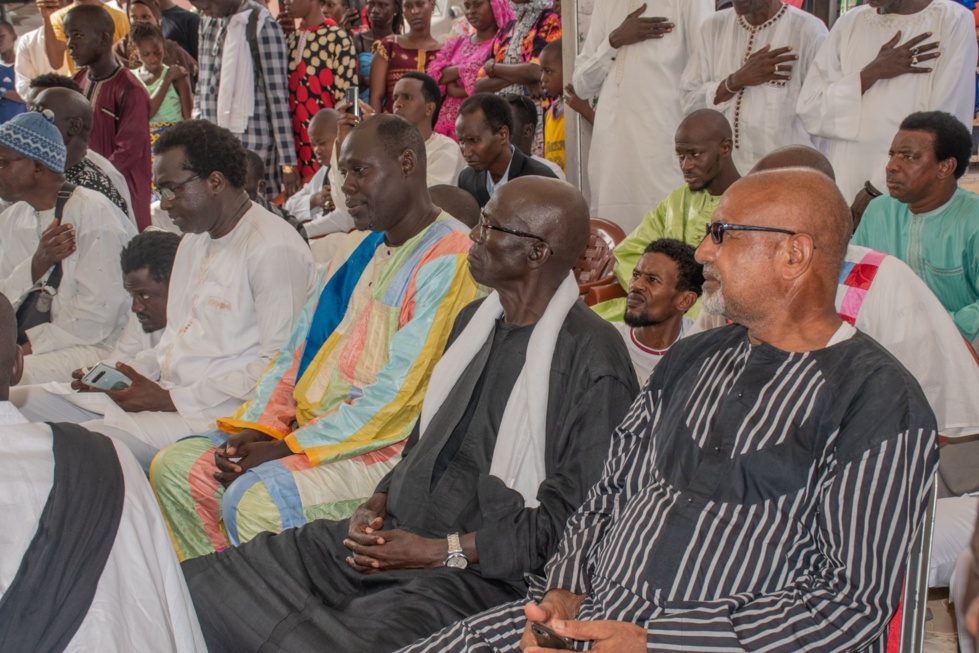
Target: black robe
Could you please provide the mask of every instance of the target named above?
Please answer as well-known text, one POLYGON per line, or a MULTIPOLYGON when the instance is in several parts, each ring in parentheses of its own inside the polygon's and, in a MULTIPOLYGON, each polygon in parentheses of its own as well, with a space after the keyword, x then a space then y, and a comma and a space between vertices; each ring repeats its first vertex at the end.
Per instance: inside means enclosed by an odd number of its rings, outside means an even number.
MULTIPOLYGON (((572 307, 557 340, 550 377, 545 452, 546 479, 538 490, 539 507, 526 509, 523 498, 489 473, 496 432, 511 390, 523 365, 530 329, 499 325, 446 398, 423 439, 418 440, 417 425, 405 449, 405 457, 380 484, 377 491, 388 492, 386 528, 398 528, 427 537, 444 538, 448 533, 476 531, 479 562, 462 571, 446 568, 388 571, 366 575, 351 569, 344 560, 350 553, 342 543, 348 532, 348 522, 317 521, 276 535, 267 532, 238 548, 185 562, 183 567, 210 651, 361 651, 375 653, 395 650, 464 617, 525 594, 524 573, 540 573, 548 557, 554 553, 566 522, 601 473, 612 432, 639 391, 624 344, 615 330, 579 302, 572 307)), ((478 307, 478 301, 462 310, 448 342, 456 338, 478 307)))

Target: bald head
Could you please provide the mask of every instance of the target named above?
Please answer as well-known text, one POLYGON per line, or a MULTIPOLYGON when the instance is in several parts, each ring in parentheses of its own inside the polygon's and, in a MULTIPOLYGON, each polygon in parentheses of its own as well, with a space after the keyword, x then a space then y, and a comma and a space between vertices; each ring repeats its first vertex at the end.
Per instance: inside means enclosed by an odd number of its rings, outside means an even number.
POLYGON ((326 108, 317 112, 310 121, 308 130, 311 132, 315 129, 320 129, 324 128, 336 131, 338 121, 340 116, 339 112, 331 108, 326 108))
POLYGON ((36 97, 34 103, 35 109, 41 111, 46 109, 52 111, 55 117, 54 123, 61 133, 66 145, 74 138, 79 138, 87 142, 93 126, 93 112, 89 101, 79 92, 67 88, 55 87, 43 90, 36 97))
POLYGON ((730 187, 729 204, 739 204, 752 224, 782 228, 811 236, 815 247, 814 260, 831 275, 834 287, 852 233, 850 211, 835 183, 824 174, 810 168, 797 167, 757 172, 743 178, 730 187))
POLYGON ((725 116, 719 112, 711 109, 699 109, 688 115, 680 124, 676 133, 676 141, 681 142, 701 140, 705 138, 718 141, 732 138, 732 130, 725 116))
POLYGON ((480 208, 472 194, 456 186, 444 185, 437 185, 429 188, 429 192, 433 203, 438 207, 470 228, 474 228, 479 221, 480 208))
POLYGON ((110 44, 115 31, 115 25, 111 14, 100 5, 86 5, 76 4, 65 14, 64 23, 69 23, 78 28, 82 25, 98 34, 108 35, 110 44))
POLYGON ((775 150, 760 159, 751 170, 749 174, 771 170, 790 168, 806 168, 818 171, 835 181, 835 172, 828 158, 816 149, 805 145, 788 145, 775 150))
POLYGON ((5 401, 9 398, 9 386, 18 380, 21 360, 16 346, 17 336, 17 328, 16 315, 7 297, 0 293, 0 400, 5 401))
POLYGON ((508 225, 518 224, 514 227, 539 236, 544 239, 551 251, 549 263, 556 275, 564 276, 576 263, 587 245, 590 233, 589 207, 581 193, 569 183, 555 179, 537 176, 524 176, 513 180, 498 189, 491 200, 497 200, 496 215, 507 216, 506 221, 508 225))

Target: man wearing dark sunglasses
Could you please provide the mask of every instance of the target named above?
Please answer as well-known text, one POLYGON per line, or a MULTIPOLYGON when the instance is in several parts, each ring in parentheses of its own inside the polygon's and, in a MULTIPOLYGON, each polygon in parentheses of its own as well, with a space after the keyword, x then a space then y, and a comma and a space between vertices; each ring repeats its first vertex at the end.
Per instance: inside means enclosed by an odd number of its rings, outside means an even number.
POLYGON ((593 650, 624 652, 655 650, 718 651, 885 650, 888 638, 887 624, 899 605, 912 535, 922 521, 938 456, 935 418, 915 380, 890 354, 838 316, 833 302, 850 232, 850 210, 829 177, 807 169, 758 173, 733 184, 721 200, 712 221, 726 226, 700 244, 696 258, 705 265, 705 310, 723 302, 734 324, 679 340, 657 367, 613 438, 605 474, 570 520, 557 552, 527 597, 466 620, 405 650, 414 653, 527 650, 539 645, 532 624, 541 624, 561 637, 590 642, 593 650))

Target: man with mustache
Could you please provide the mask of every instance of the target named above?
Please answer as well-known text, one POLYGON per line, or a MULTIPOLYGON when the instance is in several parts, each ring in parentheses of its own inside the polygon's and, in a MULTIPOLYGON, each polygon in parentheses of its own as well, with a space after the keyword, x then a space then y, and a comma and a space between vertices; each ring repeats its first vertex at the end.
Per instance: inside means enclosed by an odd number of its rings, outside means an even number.
POLYGON ((885 168, 888 196, 879 197, 870 203, 853 237, 853 243, 893 255, 907 263, 937 296, 956 324, 962 336, 976 347, 979 343, 979 220, 979 195, 958 187, 958 181, 968 169, 972 143, 970 132, 951 114, 934 111, 911 114, 903 121, 888 151, 889 160, 885 168))
MULTIPOLYGON (((646 213, 638 227, 616 246, 614 274, 623 290, 627 290, 635 267, 648 244, 662 238, 674 238, 695 247, 702 241, 705 225, 709 222, 721 196, 740 176, 732 157, 733 142, 731 128, 723 114, 711 109, 698 109, 685 118, 676 130, 674 142, 676 154, 685 185, 673 191, 654 209, 646 213)), ((622 320, 626 301, 620 297, 596 305, 593 309, 607 320, 618 322, 622 320)), ((700 305, 694 305, 690 318, 695 318, 700 305)))
POLYGON ((599 476, 614 428, 638 390, 625 350, 615 332, 578 299, 577 285, 570 273, 589 237, 588 206, 579 192, 567 183, 532 177, 515 180, 496 193, 472 231, 468 261, 474 278, 495 292, 461 310, 429 383, 419 419, 412 430, 403 458, 348 520, 321 519, 273 536, 267 533, 226 552, 186 561, 184 569, 211 653, 261 651, 391 651, 469 615, 525 594, 524 573, 540 572, 556 546, 567 519, 599 476))
POLYGON ((626 303, 624 322, 613 324, 622 334, 640 382, 645 382, 667 351, 693 326, 693 320, 684 316, 701 295, 703 280, 703 267, 694 260, 694 247, 678 240, 666 238, 650 242, 633 272, 626 303))
POLYGON ((416 128, 403 118, 385 114, 363 121, 347 135, 339 159, 343 195, 358 231, 343 236, 320 287, 301 312, 285 342, 256 383, 252 400, 218 419, 218 429, 165 448, 156 458, 150 477, 182 559, 201 556, 253 538, 258 533, 298 526, 317 516, 347 517, 395 464, 418 415, 426 384, 457 313, 480 293, 465 263, 470 244, 465 227, 432 204, 426 185, 425 146, 416 128))
POLYGON ((458 186, 472 195, 481 207, 485 206, 496 190, 508 181, 521 176, 534 175, 553 178, 557 177, 547 166, 534 160, 510 142, 514 123, 510 106, 501 96, 490 93, 478 93, 466 99, 460 107, 456 123, 456 133, 461 151, 468 165, 459 175, 458 186))
MULTIPOLYGON (((60 420, 76 422, 125 442, 147 470, 156 451, 180 439, 213 427, 216 419, 227 414, 252 396, 255 383, 287 338, 297 315, 315 288, 317 273, 308 247, 293 227, 251 202, 244 188, 246 178, 246 152, 232 133, 204 120, 184 121, 161 136, 155 147, 155 184, 161 195, 161 206, 184 234, 176 254, 168 291, 167 326, 158 344, 116 367, 134 382, 128 388, 93 397, 102 401, 83 409, 64 400, 60 420)), ((44 391, 30 395, 20 408, 33 417, 46 418, 44 391)))
POLYGON ((822 144, 837 174, 838 184, 858 221, 869 200, 886 192, 884 175, 888 146, 902 119, 913 109, 949 111, 971 131, 975 110, 977 44, 973 18, 961 3, 930 0, 871 0, 846 12, 835 23, 808 70, 796 107, 800 119, 808 134, 825 139, 822 144))
POLYGON ((830 178, 809 169, 756 173, 734 183, 722 197, 696 258, 705 265, 704 309, 725 314, 736 323, 679 341, 659 364, 615 434, 603 477, 569 521, 557 553, 547 564, 546 577, 532 581, 529 596, 468 619, 404 650, 413 653, 469 651, 552 651, 535 626, 544 626, 562 638, 591 643, 591 650, 625 653, 653 650, 769 651, 886 649, 888 622, 898 607, 911 539, 923 518, 938 457, 935 417, 915 380, 888 352, 838 316, 833 302, 849 237, 851 219, 848 207, 830 178))

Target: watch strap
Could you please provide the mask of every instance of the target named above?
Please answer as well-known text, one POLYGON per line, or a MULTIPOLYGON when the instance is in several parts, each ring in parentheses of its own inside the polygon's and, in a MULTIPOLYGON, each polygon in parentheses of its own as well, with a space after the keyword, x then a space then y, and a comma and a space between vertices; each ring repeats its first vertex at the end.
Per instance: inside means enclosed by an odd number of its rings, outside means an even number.
POLYGON ((447 535, 448 556, 452 556, 454 554, 462 554, 463 550, 460 538, 459 533, 454 533, 447 535))

